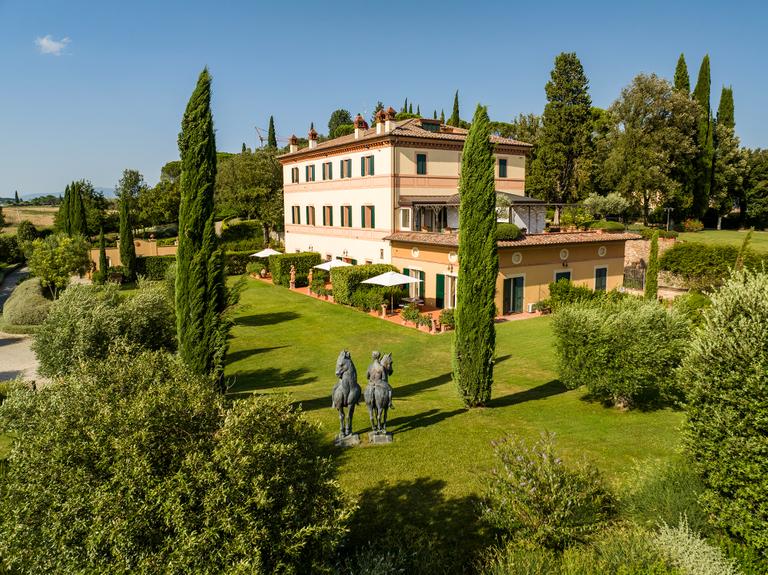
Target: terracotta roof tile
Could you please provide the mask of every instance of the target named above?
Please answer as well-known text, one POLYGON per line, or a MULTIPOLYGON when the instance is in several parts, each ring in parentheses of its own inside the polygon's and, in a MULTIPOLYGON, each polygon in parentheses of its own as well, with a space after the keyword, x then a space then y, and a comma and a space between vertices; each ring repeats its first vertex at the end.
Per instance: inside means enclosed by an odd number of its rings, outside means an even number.
MULTIPOLYGON (((498 247, 519 247, 592 243, 599 243, 640 239, 641 235, 629 233, 566 232, 561 233, 529 234, 519 240, 507 240, 498 242, 498 247)), ((454 233, 397 232, 383 239, 395 242, 414 243, 458 247, 458 234, 454 233)))

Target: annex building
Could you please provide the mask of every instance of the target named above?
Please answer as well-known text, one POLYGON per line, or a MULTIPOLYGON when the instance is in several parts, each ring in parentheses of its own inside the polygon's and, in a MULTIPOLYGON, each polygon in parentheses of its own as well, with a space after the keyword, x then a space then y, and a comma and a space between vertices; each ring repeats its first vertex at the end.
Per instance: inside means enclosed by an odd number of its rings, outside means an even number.
MULTIPOLYGON (((289 152, 280 157, 284 178, 285 252, 316 251, 327 259, 338 258, 353 264, 391 263, 407 274, 423 280, 412 287, 412 294, 439 308, 454 306, 458 279, 459 182, 462 150, 468 131, 430 119, 414 118, 396 121, 394 109, 379 112, 372 128, 358 114, 351 134, 319 143, 316 131, 310 130, 307 147, 299 149, 295 136, 291 138, 289 152)), ((499 242, 500 272, 497 284, 497 306, 504 314, 526 311, 530 305, 548 296, 548 284, 563 276, 594 289, 612 289, 622 284, 625 240, 636 237, 630 234, 566 233, 545 233, 546 204, 525 195, 525 163, 530 144, 493 135, 496 191, 503 200, 498 219, 515 223, 526 232, 524 239, 499 242)))

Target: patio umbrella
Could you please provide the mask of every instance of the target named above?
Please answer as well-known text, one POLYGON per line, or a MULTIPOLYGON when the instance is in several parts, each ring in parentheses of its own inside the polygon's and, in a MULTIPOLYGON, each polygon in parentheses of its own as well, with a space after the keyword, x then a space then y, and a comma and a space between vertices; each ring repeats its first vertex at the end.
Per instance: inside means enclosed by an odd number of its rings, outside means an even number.
POLYGON ((280 255, 281 253, 271 248, 267 248, 255 253, 250 255, 249 257, 267 258, 273 255, 280 255))
POLYGON ((330 271, 333 268, 340 267, 344 267, 351 266, 352 264, 345 262, 341 260, 329 260, 313 267, 319 269, 326 271, 330 271))
MULTIPOLYGON (((388 287, 392 287, 396 286, 416 283, 420 283, 422 280, 411 276, 402 274, 397 272, 390 271, 362 281, 361 283, 377 285, 388 287)), ((390 310, 393 306, 392 296, 390 310)))

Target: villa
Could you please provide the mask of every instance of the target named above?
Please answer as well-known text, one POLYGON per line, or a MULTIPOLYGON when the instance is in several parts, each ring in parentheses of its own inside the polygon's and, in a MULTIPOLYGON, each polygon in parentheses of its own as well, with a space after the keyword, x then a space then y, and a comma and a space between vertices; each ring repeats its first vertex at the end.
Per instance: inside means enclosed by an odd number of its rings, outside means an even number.
MULTIPOLYGON (((462 150, 468 131, 423 117, 396 121, 393 108, 379 111, 372 129, 359 114, 354 121, 354 133, 319 143, 314 128, 308 134, 309 146, 299 149, 297 137, 291 137, 289 152, 280 157, 284 174, 285 252, 316 251, 327 259, 338 258, 353 264, 390 263, 422 282, 411 287, 412 295, 437 308, 454 307, 458 277, 459 182, 462 150)), ((499 209, 499 220, 513 222, 526 232, 523 239, 499 242, 500 273, 497 282, 497 308, 504 314, 528 311, 533 304, 548 296, 548 283, 564 277, 593 289, 610 290, 622 284, 624 263, 624 242, 636 236, 629 234, 602 234, 594 232, 545 233, 546 203, 525 195, 525 163, 531 144, 493 135, 496 189, 504 207, 499 209)))

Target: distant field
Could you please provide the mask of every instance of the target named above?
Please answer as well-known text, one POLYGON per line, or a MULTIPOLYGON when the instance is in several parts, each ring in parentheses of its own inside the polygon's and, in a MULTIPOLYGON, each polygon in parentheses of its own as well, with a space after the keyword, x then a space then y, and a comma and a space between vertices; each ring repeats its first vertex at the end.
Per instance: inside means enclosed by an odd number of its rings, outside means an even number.
MULTIPOLYGON (((682 233, 679 234, 679 239, 689 242, 702 243, 709 245, 725 245, 740 246, 748 231, 720 230, 722 231, 708 230, 707 231, 682 233)), ((754 231, 750 245, 753 250, 763 252, 768 252, 768 232, 764 231, 754 231)))
POLYGON ((51 227, 53 226, 55 214, 57 213, 59 207, 47 206, 3 206, 3 214, 5 218, 5 226, 2 231, 13 233, 20 222, 24 220, 28 220, 34 224, 37 228, 51 227))

